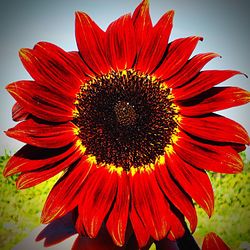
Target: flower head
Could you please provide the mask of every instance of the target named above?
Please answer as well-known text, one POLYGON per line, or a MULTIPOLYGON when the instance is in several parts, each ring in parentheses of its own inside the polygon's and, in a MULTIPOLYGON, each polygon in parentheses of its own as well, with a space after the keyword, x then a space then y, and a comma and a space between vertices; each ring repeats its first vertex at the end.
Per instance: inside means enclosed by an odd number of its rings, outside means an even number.
POLYGON ((63 216, 73 210, 77 212, 76 228, 79 233, 94 238, 104 223, 115 244, 119 246, 124 245, 127 226, 131 224, 140 247, 145 246, 150 238, 159 240, 165 237, 171 240, 181 237, 185 230, 185 218, 189 221, 191 230, 196 230, 197 218, 193 202, 197 202, 210 216, 213 210, 214 202, 213 191, 206 170, 224 173, 239 173, 243 167, 239 154, 249 142, 249 138, 244 128, 235 122, 213 112, 247 103, 250 99, 250 93, 237 87, 213 87, 241 72, 233 70, 201 70, 205 64, 219 55, 212 53, 205 53, 190 57, 201 37, 193 36, 179 39, 169 42, 174 12, 169 10, 154 26, 150 20, 148 0, 143 0, 132 15, 128 14, 121 17, 109 25, 105 32, 86 14, 81 12, 76 12, 76 39, 79 51, 75 52, 66 52, 55 45, 45 42, 40 42, 32 49, 20 49, 20 57, 24 66, 35 81, 20 81, 9 84, 7 89, 17 102, 13 108, 13 119, 20 122, 15 127, 8 130, 5 134, 27 144, 10 159, 4 172, 6 176, 21 173, 17 181, 17 188, 29 188, 63 171, 63 175, 51 191, 45 204, 42 214, 42 223, 48 223, 63 216))

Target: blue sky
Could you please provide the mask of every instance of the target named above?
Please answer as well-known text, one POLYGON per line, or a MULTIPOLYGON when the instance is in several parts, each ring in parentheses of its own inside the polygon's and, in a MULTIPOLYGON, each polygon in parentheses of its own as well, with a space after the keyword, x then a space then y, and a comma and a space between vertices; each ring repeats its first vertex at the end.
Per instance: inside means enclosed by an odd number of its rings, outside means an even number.
MULTIPOLYGON (((53 0, 35 1, 31 0, 13 1, 6 0, 1 2, 0 28, 1 30, 0 45, 0 102, 1 106, 0 113, 0 153, 4 153, 4 149, 10 149, 12 153, 19 149, 22 144, 4 135, 3 131, 16 124, 11 120, 11 108, 14 102, 4 88, 8 83, 23 79, 30 79, 29 75, 24 69, 18 57, 18 50, 23 47, 27 47, 31 48, 39 41, 48 41, 56 44, 66 50, 76 50, 76 46, 74 34, 74 11, 79 10, 86 12, 104 29, 115 19, 124 14, 133 11, 140 1, 109 0, 105 1, 97 0, 53 0)), ((222 0, 218 1, 212 0, 208 1, 204 0, 151 0, 151 13, 154 23, 158 20, 160 16, 170 9, 174 9, 176 12, 173 30, 171 40, 181 37, 192 35, 204 36, 204 41, 200 42, 194 53, 207 52, 216 52, 222 55, 222 59, 215 59, 206 66, 207 69, 236 69, 242 71, 250 76, 250 34, 249 27, 250 23, 249 8, 250 4, 248 0, 222 0)), ((248 131, 250 131, 250 104, 237 108, 227 110, 221 113, 243 124, 248 131)), ((250 79, 247 79, 242 76, 236 76, 225 83, 224 85, 234 85, 250 90, 250 79)), ((250 150, 248 149, 248 158, 250 158, 250 150)))

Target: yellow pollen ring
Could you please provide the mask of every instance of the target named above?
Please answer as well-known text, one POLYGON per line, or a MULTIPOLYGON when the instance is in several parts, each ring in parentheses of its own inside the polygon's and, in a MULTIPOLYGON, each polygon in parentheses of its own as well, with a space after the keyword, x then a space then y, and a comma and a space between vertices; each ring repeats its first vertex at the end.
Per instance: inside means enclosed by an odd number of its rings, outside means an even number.
POLYGON ((74 105, 78 105, 79 103, 79 101, 77 100, 75 100, 74 105))
POLYGON ((80 139, 79 138, 76 142, 76 147, 83 155, 86 151, 86 147, 82 145, 82 143, 80 139))
MULTIPOLYGON (((166 82, 161 82, 160 84, 160 88, 163 90, 169 90, 170 89, 167 84, 166 82)), ((168 99, 172 99, 170 97, 174 96, 171 94, 170 93, 168 99)))
POLYGON ((135 175, 138 170, 138 169, 132 166, 128 172, 126 173, 130 173, 133 177, 135 175))
POLYGON ((182 119, 183 118, 179 115, 177 114, 173 116, 173 120, 179 125, 181 123, 182 119))
POLYGON ((112 164, 107 164, 106 167, 110 173, 114 173, 115 172, 119 175, 121 176, 123 171, 123 168, 122 167, 118 167, 112 164))
POLYGON ((156 166, 159 165, 164 165, 165 163, 165 156, 163 155, 159 156, 155 161, 155 163, 151 163, 143 166, 137 167, 132 166, 129 170, 128 172, 127 170, 127 174, 131 174, 131 176, 134 176, 137 172, 139 173, 143 173, 147 172, 148 174, 152 173, 155 169, 156 166))
POLYGON ((172 108, 177 114, 179 112, 180 108, 180 107, 173 103, 170 105, 171 110, 172 108))
POLYGON ((77 109, 75 108, 72 112, 73 119, 74 118, 78 118, 79 117, 79 113, 77 109))
POLYGON ((157 160, 158 164, 160 165, 164 165, 165 163, 165 157, 163 154, 161 157, 160 155, 158 159, 157 160))
POLYGON ((164 149, 165 153, 169 156, 174 152, 173 145, 176 144, 177 141, 179 140, 180 136, 178 136, 178 135, 180 131, 178 127, 174 129, 174 133, 172 135, 170 139, 170 144, 167 145, 164 149))
POLYGON ((156 76, 152 76, 151 79, 152 82, 156 82, 157 79, 156 76))
POLYGON ((73 132, 77 137, 80 133, 80 128, 78 127, 75 127, 73 128, 73 132))
POLYGON ((88 157, 87 161, 92 165, 95 164, 93 165, 97 165, 96 157, 92 155, 88 157))
POLYGON ((122 70, 121 72, 121 76, 127 76, 127 70, 122 70))

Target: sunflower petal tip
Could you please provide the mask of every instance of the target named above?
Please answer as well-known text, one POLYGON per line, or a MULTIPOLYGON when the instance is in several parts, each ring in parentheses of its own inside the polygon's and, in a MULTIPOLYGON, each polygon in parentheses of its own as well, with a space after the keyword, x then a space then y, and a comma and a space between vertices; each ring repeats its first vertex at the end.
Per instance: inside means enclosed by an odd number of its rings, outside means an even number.
POLYGON ((30 61, 30 59, 31 49, 25 48, 21 48, 19 51, 19 56, 22 61, 24 60, 25 61, 30 61))
POLYGON ((48 213, 45 212, 45 209, 43 209, 40 219, 40 223, 43 224, 49 224, 47 223, 51 222, 51 220, 49 216, 48 217, 48 213))
POLYGON ((209 232, 211 233, 206 234, 203 240, 202 247, 201 249, 204 250, 215 249, 226 250, 230 250, 229 246, 215 233, 213 232, 209 232))
POLYGON ((79 11, 75 11, 75 17, 80 20, 82 17, 88 17, 88 16, 85 12, 79 11))
POLYGON ((173 19, 175 14, 175 10, 171 9, 173 10, 170 10, 167 12, 169 16, 169 17, 173 19))
POLYGON ((97 235, 97 233, 95 232, 88 232, 88 236, 92 239, 94 239, 97 235))
POLYGON ((209 220, 212 216, 213 214, 213 211, 209 211, 208 216, 209 220))
POLYGON ((13 169, 13 165, 8 163, 10 163, 10 161, 8 161, 2 173, 5 178, 13 175, 18 173, 17 169, 15 166, 13 169))
POLYGON ((39 50, 43 49, 42 50, 46 51, 48 46, 50 45, 54 45, 49 42, 45 41, 40 41, 34 45, 33 50, 39 49, 39 50))
POLYGON ((45 239, 44 238, 41 233, 41 232, 36 236, 35 241, 37 242, 43 240, 41 239, 45 239))
POLYGON ((247 78, 249 78, 247 74, 245 73, 241 73, 247 78))
POLYGON ((43 217, 41 217, 40 222, 42 224, 48 224, 46 219, 43 217))
POLYGON ((11 89, 11 87, 13 84, 14 83, 10 83, 6 85, 5 88, 6 89, 8 90, 10 87, 11 89))
POLYGON ((222 57, 220 54, 213 52, 215 53, 212 53, 214 56, 215 57, 223 58, 222 57))
POLYGON ((82 12, 80 11, 75 11, 75 17, 79 17, 77 16, 81 15, 82 12))
POLYGON ((5 87, 6 90, 10 93, 14 92, 15 88, 14 83, 11 83, 6 86, 5 87))
POLYGON ((19 51, 19 55, 21 56, 26 55, 29 50, 28 48, 21 48, 19 51))
POLYGON ((150 4, 150 0, 142 0, 142 1, 139 6, 142 6, 140 7, 144 8, 148 9, 150 4))
POLYGON ((201 42, 205 41, 204 40, 204 37, 200 36, 198 37, 201 42))
POLYGON ((115 242, 115 244, 119 247, 123 247, 125 243, 125 241, 124 240, 112 237, 115 242))
POLYGON ((19 190, 24 189, 24 185, 22 185, 22 182, 18 180, 16 183, 16 189, 19 190))
POLYGON ((235 74, 246 76, 244 77, 248 78, 248 75, 246 73, 239 71, 238 72, 236 69, 235 74))
POLYGON ((20 175, 16 181, 16 189, 19 190, 25 189, 30 186, 27 186, 28 183, 23 175, 20 175))
POLYGON ((49 44, 48 42, 44 41, 39 41, 39 42, 35 44, 34 48, 37 47, 43 47, 49 44))
POLYGON ((13 132, 13 128, 11 128, 6 131, 4 131, 5 135, 9 137, 13 137, 14 133, 15 135, 15 129, 13 132))
POLYGON ((76 16, 80 11, 79 12, 78 10, 74 12, 76 16))
POLYGON ((192 234, 193 233, 195 232, 197 227, 197 223, 194 225, 190 226, 190 230, 192 234))
POLYGON ((3 175, 5 178, 11 175, 10 172, 11 171, 5 168, 3 171, 3 175))
POLYGON ((4 131, 4 134, 9 137, 13 137, 14 132, 10 129, 6 131, 4 131))
MULTIPOLYGON (((199 41, 203 42, 204 41, 204 37, 202 36, 196 35, 192 35, 194 36, 191 36, 188 38, 192 40, 190 41, 194 41, 199 42, 199 41)), ((215 54, 217 53, 212 53, 215 54)))
POLYGON ((214 198, 211 198, 211 201, 209 202, 211 202, 208 208, 207 207, 207 211, 206 211, 209 218, 211 218, 214 212, 214 198))

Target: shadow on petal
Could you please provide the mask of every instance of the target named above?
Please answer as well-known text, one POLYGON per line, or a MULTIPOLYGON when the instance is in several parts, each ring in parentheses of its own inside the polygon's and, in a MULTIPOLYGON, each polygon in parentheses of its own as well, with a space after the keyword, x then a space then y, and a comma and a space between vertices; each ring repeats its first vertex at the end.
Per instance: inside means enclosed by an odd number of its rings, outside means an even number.
POLYGON ((44 244, 45 248, 59 243, 77 233, 74 226, 74 216, 73 212, 69 212, 64 216, 60 218, 55 220, 46 226, 39 234, 36 238, 36 241, 41 241, 39 240, 45 239, 44 244))

